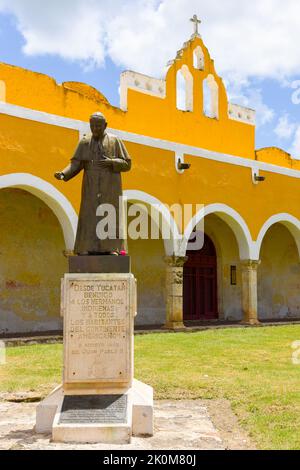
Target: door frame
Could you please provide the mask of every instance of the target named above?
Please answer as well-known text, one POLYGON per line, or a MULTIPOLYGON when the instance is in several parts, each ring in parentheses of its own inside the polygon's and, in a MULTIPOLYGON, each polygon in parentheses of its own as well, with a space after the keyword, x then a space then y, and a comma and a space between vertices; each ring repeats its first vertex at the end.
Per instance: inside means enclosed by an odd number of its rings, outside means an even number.
MULTIPOLYGON (((219 266, 220 258, 218 255, 218 251, 215 244, 214 239, 211 235, 205 232, 205 236, 213 246, 215 254, 214 259, 215 257, 213 266, 209 266, 209 262, 207 268, 204 264, 203 269, 209 268, 213 268, 215 270, 214 275, 214 284, 212 288, 213 290, 212 294, 213 296, 213 303, 215 307, 216 312, 214 316, 210 318, 200 317, 192 319, 185 316, 185 297, 184 286, 186 281, 185 270, 185 266, 183 269, 183 321, 193 321, 197 322, 202 321, 214 321, 220 319, 220 302, 219 291, 220 273, 219 266)), ((194 298, 198 297, 194 293, 194 298)), ((199 249, 198 254, 202 251, 199 249)), ((197 275, 195 272, 195 279, 197 275)), ((208 254, 203 256, 209 256, 208 254)), ((201 269, 201 266, 198 268, 201 269)))

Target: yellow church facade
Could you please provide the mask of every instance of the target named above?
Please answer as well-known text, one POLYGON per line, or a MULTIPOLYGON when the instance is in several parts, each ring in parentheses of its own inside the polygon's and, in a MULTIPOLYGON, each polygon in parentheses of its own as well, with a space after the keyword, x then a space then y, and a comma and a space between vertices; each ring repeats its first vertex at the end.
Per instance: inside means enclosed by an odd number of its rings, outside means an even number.
POLYGON ((59 85, 50 77, 5 64, 0 63, 0 222, 1 226, 0 263, 0 335, 42 331, 56 331, 61 329, 60 308, 60 279, 68 269, 67 258, 74 246, 80 201, 82 175, 67 183, 56 180, 53 174, 67 165, 81 137, 89 131, 89 116, 96 111, 102 112, 108 121, 109 131, 122 139, 132 158, 132 170, 123 175, 123 191, 130 209, 132 203, 138 203, 148 210, 147 216, 151 225, 151 206, 170 228, 170 239, 156 238, 128 239, 128 251, 132 260, 132 270, 138 280, 138 308, 137 325, 162 325, 174 329, 200 321, 242 321, 252 324, 268 320, 290 320, 300 318, 300 266, 299 261, 300 239, 300 162, 278 148, 255 149, 255 111, 229 102, 223 81, 216 73, 214 62, 197 31, 169 63, 163 80, 128 71, 120 76, 120 108, 112 106, 100 92, 85 84, 70 81, 59 85), (193 251, 188 249, 188 242, 200 225, 204 235, 203 248, 193 251), (191 207, 190 215, 182 222, 170 207, 191 207))

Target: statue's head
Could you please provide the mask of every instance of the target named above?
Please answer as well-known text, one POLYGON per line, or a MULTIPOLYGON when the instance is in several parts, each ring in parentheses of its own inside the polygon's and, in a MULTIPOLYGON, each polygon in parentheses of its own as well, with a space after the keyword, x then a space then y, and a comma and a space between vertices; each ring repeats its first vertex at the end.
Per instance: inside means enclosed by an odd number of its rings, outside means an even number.
POLYGON ((98 139, 102 137, 107 126, 107 123, 105 117, 102 113, 98 112, 96 112, 90 116, 90 126, 92 134, 95 139, 98 139))

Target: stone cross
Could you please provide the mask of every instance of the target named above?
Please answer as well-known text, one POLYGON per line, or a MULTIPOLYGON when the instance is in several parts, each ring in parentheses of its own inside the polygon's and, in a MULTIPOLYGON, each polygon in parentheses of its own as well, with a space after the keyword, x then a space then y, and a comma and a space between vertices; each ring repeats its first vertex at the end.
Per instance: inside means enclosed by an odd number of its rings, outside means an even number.
POLYGON ((201 19, 200 21, 195 13, 192 18, 189 20, 194 23, 194 33, 195 35, 199 35, 198 26, 198 24, 201 24, 201 19))

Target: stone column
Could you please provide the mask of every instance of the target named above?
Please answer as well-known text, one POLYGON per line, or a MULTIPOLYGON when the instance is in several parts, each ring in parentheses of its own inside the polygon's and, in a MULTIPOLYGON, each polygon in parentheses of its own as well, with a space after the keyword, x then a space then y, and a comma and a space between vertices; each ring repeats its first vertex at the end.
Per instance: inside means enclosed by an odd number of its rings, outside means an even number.
POLYGON ((185 328, 183 322, 183 267, 188 258, 186 257, 171 256, 164 259, 167 265, 166 270, 166 321, 165 328, 172 329, 181 329, 185 328))
POLYGON ((254 325, 259 324, 257 310, 257 271, 260 261, 248 260, 241 263, 242 270, 242 295, 243 323, 254 325))

